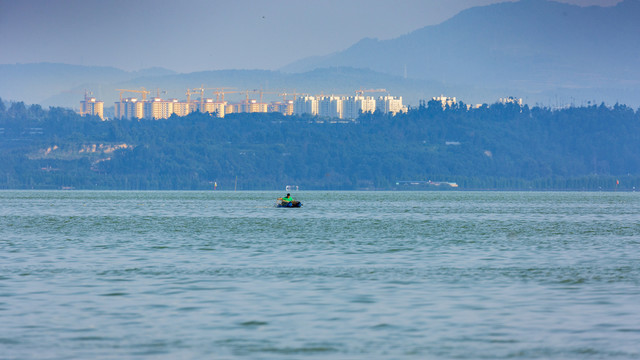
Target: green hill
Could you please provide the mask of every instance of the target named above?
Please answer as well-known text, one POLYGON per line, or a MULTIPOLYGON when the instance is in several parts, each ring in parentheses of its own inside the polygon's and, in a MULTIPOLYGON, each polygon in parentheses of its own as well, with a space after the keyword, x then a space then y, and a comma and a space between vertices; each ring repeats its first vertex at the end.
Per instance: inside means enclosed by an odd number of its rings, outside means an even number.
POLYGON ((153 189, 210 189, 216 181, 220 190, 234 189, 237 176, 239 189, 280 189, 287 185, 298 185, 302 189, 405 189, 430 188, 426 185, 405 185, 404 181, 445 181, 458 183, 462 189, 614 190, 619 179, 618 190, 630 190, 640 185, 640 113, 622 105, 608 107, 601 105, 552 111, 546 108, 496 104, 468 111, 464 105, 443 110, 439 103, 422 104, 403 115, 364 114, 356 122, 343 122, 315 117, 286 117, 280 114, 233 114, 221 119, 198 113, 164 120, 118 121, 103 122, 91 117, 82 118, 70 111, 58 108, 44 110, 36 105, 28 107, 21 103, 12 103, 0 109, 0 188, 153 189))

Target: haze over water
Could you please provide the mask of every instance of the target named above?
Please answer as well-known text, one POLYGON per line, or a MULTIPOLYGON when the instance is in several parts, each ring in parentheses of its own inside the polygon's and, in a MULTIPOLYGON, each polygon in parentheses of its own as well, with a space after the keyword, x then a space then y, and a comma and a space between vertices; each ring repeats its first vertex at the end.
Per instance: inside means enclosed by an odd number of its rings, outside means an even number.
POLYGON ((183 192, 1 191, 0 200, 0 359, 101 359, 124 358, 183 359, 221 358, 284 359, 446 359, 450 358, 581 359, 590 358, 633 359, 640 358, 640 197, 635 193, 420 192, 293 192, 304 208, 286 209, 272 207, 282 192, 183 192))

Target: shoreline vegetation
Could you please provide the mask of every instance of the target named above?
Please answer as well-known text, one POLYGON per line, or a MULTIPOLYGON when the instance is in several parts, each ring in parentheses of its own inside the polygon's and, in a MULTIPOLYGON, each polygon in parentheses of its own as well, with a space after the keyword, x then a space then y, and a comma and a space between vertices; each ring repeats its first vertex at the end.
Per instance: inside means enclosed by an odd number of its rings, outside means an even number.
POLYGON ((81 116, 68 109, 53 107, 48 109, 19 102, 5 103, 0 100, 0 189, 133 190, 280 190, 287 184, 297 184, 301 190, 325 190, 560 191, 633 191, 640 188, 640 112, 620 104, 609 106, 605 104, 555 109, 498 103, 470 109, 463 103, 443 108, 441 102, 425 102, 403 114, 363 113, 356 121, 342 122, 311 116, 285 116, 276 113, 254 114, 233 114, 221 119, 205 112, 161 120, 123 120, 101 121, 98 117, 81 116), (454 182, 458 187, 442 186, 454 182))

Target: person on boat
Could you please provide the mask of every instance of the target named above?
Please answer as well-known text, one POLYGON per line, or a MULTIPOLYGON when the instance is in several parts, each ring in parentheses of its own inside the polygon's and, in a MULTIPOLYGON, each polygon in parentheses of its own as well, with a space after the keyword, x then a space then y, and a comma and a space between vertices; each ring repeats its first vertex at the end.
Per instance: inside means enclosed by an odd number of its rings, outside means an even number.
POLYGON ((282 199, 283 202, 290 203, 294 200, 293 199, 288 192, 285 198, 284 196, 282 199))
POLYGON ((294 200, 288 192, 285 197, 276 199, 279 201, 278 206, 281 207, 301 207, 302 204, 298 201, 294 200))

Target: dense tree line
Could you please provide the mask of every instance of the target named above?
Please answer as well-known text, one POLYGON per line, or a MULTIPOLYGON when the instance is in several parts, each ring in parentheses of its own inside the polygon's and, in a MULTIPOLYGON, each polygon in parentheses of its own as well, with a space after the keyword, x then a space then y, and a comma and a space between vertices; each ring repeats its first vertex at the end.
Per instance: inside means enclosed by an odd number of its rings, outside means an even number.
POLYGON ((363 114, 356 122, 344 122, 308 116, 284 116, 280 114, 231 114, 222 119, 200 113, 160 120, 123 120, 103 121, 95 117, 82 117, 67 109, 57 108, 43 109, 37 105, 27 106, 21 102, 6 104, 0 101, 0 188, 155 189, 212 189, 214 181, 220 189, 280 189, 285 185, 298 185, 304 189, 418 189, 430 187, 398 185, 402 181, 425 180, 458 182, 460 189, 611 190, 631 190, 640 186, 640 113, 623 105, 577 107, 558 110, 509 104, 497 104, 469 110, 464 104, 443 108, 439 102, 422 103, 407 113, 394 116, 379 113, 363 114))

